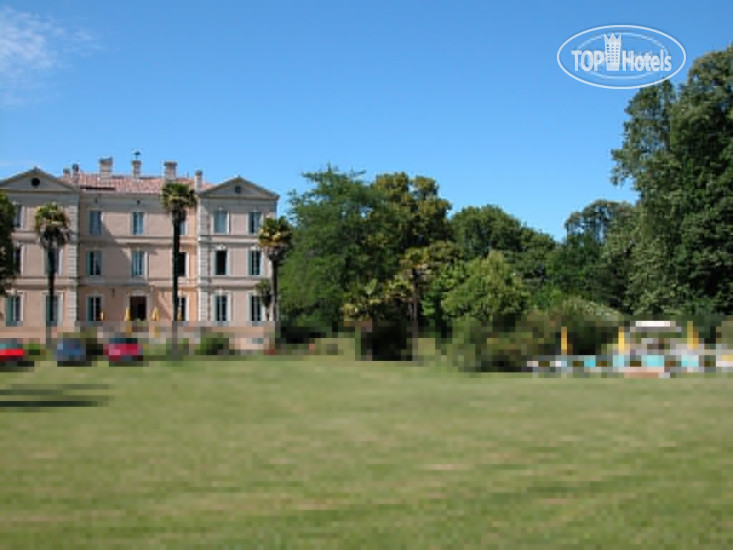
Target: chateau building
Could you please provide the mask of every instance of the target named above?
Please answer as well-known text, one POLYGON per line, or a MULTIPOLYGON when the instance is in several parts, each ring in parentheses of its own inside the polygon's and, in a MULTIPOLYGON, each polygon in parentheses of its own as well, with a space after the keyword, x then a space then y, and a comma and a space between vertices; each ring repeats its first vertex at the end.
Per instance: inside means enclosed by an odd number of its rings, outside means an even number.
POLYGON ((142 175, 142 161, 133 159, 130 174, 114 173, 112 157, 100 159, 97 173, 85 173, 76 164, 58 177, 35 168, 0 181, 0 192, 4 192, 17 208, 13 238, 20 271, 0 310, 0 326, 4 332, 23 334, 45 327, 48 301, 45 255, 33 230, 35 209, 53 201, 65 210, 70 220, 71 238, 59 254, 51 322, 59 330, 73 330, 88 323, 117 322, 135 320, 170 321, 172 314, 172 222, 159 201, 162 188, 168 180, 186 183, 194 189, 198 199, 197 207, 189 212, 182 228, 179 288, 183 321, 192 326, 248 327, 261 325, 267 315, 255 290, 257 282, 270 276, 270 264, 258 246, 257 233, 265 217, 275 215, 279 196, 239 176, 215 185, 204 182, 203 173, 197 170, 193 178, 178 176, 176 161, 165 162, 162 176, 142 175))

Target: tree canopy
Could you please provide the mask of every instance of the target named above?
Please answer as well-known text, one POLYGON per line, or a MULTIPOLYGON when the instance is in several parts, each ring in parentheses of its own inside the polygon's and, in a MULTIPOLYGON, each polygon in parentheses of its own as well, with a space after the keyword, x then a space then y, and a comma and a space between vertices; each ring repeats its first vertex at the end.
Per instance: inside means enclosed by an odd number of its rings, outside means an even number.
POLYGON ((509 324, 525 312, 529 304, 529 295, 521 279, 514 271, 501 252, 492 250, 486 257, 473 259, 466 264, 463 280, 446 293, 442 306, 448 314, 455 318, 468 317, 484 322, 503 326, 509 324))
POLYGON ((15 279, 17 272, 17 267, 15 263, 14 245, 12 239, 16 209, 5 194, 0 193, 0 295, 4 295, 15 279))
POLYGON ((340 171, 330 165, 325 171, 303 174, 314 186, 301 195, 291 194, 291 213, 294 223, 293 250, 283 267, 282 304, 284 312, 333 328, 343 321, 345 312, 351 312, 347 317, 362 317, 365 311, 386 315, 388 310, 397 315, 403 302, 400 273, 404 274, 405 262, 422 253, 417 251, 448 238, 451 231, 446 217, 451 204, 439 197, 437 183, 433 179, 420 176, 412 178, 403 173, 377 175, 373 182, 364 181, 361 173, 340 171), (366 306, 377 299, 377 291, 381 305, 366 306))
POLYGON ((624 125, 624 139, 621 148, 611 151, 615 164, 612 181, 618 185, 629 181, 639 193, 629 290, 635 309, 642 312, 690 311, 702 308, 727 313, 733 313, 733 146, 733 45, 723 51, 710 53, 695 61, 684 84, 676 91, 668 81, 640 90, 631 101, 626 111, 630 118, 624 125))
POLYGON ((34 218, 34 230, 38 237, 42 247, 47 250, 64 246, 68 241, 70 237, 69 219, 66 213, 58 204, 52 202, 41 206, 36 210, 34 218))
POLYGON ((512 318, 532 307, 542 310, 536 319, 568 303, 591 304, 576 315, 585 319, 594 311, 636 314, 702 312, 733 313, 733 114, 733 47, 696 59, 684 85, 676 87, 668 81, 640 89, 629 102, 621 146, 611 152, 614 163, 611 179, 616 186, 630 183, 639 196, 635 204, 599 199, 568 215, 562 242, 530 227, 495 205, 467 206, 449 218, 451 204, 441 196, 435 179, 403 173, 381 173, 368 182, 363 173, 343 172, 331 166, 322 171, 303 174, 312 186, 306 192, 290 194, 293 247, 282 267, 282 307, 287 316, 336 328, 344 319, 390 320, 417 325, 443 329, 466 316, 485 323, 512 318))

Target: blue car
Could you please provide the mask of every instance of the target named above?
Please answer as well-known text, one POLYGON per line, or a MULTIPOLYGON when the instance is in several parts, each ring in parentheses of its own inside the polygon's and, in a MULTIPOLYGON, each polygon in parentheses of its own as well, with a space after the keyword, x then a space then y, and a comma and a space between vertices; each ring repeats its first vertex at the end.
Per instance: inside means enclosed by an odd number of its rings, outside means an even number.
POLYGON ((56 346, 56 360, 58 365, 64 365, 85 364, 88 360, 85 341, 81 338, 75 337, 63 337, 58 340, 56 346))

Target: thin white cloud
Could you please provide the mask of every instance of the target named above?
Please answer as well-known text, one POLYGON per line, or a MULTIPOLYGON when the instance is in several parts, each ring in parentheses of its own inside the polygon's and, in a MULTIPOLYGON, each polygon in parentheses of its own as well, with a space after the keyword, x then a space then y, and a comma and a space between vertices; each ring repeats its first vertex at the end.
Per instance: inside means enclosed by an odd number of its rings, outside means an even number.
POLYGON ((34 90, 39 88, 53 72, 68 65, 73 57, 90 51, 96 48, 96 42, 91 34, 81 29, 70 29, 51 18, 27 12, 22 12, 9 7, 0 6, 0 104, 5 105, 25 103, 34 90))

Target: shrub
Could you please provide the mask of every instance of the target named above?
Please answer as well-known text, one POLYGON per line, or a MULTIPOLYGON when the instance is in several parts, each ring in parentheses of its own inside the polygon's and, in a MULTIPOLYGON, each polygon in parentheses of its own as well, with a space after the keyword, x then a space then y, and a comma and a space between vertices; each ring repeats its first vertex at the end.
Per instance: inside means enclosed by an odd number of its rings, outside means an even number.
POLYGON ((309 346, 309 350, 318 355, 322 355, 340 357, 345 357, 351 359, 356 359, 356 339, 354 334, 348 334, 344 333, 337 336, 317 339, 309 346))
POLYGON ((618 334, 618 328, 624 321, 623 316, 617 311, 597 303, 576 297, 569 297, 550 308, 546 313, 552 320, 553 326, 559 325, 567 327, 570 353, 581 355, 592 355, 601 353, 606 345, 614 341, 618 334))
POLYGON ((279 333, 277 339, 280 344, 291 345, 299 345, 308 344, 319 338, 325 338, 330 332, 322 327, 291 323, 282 323, 279 328, 279 333))
POLYGON ((39 359, 46 356, 47 352, 46 345, 36 340, 29 342, 25 345, 25 349, 29 357, 35 358, 39 359))
MULTIPOLYGON (((192 344, 188 338, 179 338, 177 344, 177 351, 180 356, 184 356, 190 354, 192 350, 192 344)), ((165 352, 166 356, 170 357, 173 351, 172 346, 172 340, 167 340, 165 344, 165 352)))
POLYGON ((717 342, 726 346, 726 347, 733 348, 733 316, 724 319, 717 328, 716 333, 717 338, 717 342))
POLYGON ((486 325, 474 319, 467 318, 454 321, 451 330, 451 336, 446 347, 446 355, 450 364, 460 370, 470 372, 479 372, 486 369, 482 361, 482 355, 484 351, 484 344, 489 331, 486 325))
POLYGON ((548 314, 539 310, 533 310, 521 319, 517 323, 512 329, 495 332, 487 338, 484 356, 484 364, 491 370, 497 370, 507 372, 513 372, 525 370, 528 361, 533 358, 550 355, 556 353, 560 336, 560 324, 548 314))
POLYGON ((514 372, 524 370, 528 361, 533 358, 556 354, 559 350, 561 325, 567 326, 577 353, 596 354, 616 336, 618 325, 610 320, 599 319, 594 313, 582 315, 577 313, 572 316, 569 311, 553 313, 536 309, 526 314, 511 327, 494 326, 468 318, 454 323, 451 339, 446 348, 446 355, 451 365, 466 371, 480 372, 495 371, 514 372))
POLYGON ((103 353, 103 344, 99 341, 98 336, 96 331, 84 331, 80 335, 84 342, 85 348, 86 353, 88 358, 95 358, 100 357, 103 353))
POLYGON ((359 351, 361 358, 369 358, 373 360, 409 360, 411 356, 411 348, 409 340, 409 330, 407 322, 393 321, 391 322, 376 322, 369 328, 362 331, 359 340, 359 351))
POLYGON ((233 351, 230 345, 230 335, 223 333, 217 333, 213 332, 203 334, 199 343, 196 349, 196 354, 201 355, 230 355, 233 351))

